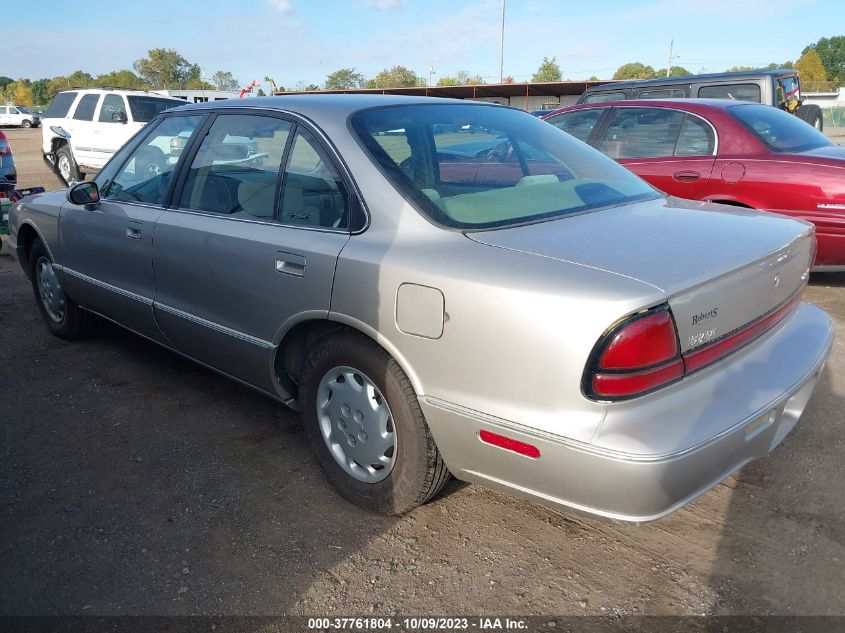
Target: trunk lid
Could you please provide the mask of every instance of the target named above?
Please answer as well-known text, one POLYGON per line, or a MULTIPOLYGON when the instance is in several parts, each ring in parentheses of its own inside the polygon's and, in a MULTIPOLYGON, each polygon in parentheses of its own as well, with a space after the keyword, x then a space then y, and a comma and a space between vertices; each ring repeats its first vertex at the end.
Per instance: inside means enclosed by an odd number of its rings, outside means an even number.
POLYGON ((669 198, 617 207, 547 222, 505 229, 468 233, 467 237, 481 243, 591 267, 635 279, 653 286, 665 293, 676 320, 682 351, 687 352, 727 335, 760 318, 786 302, 805 286, 815 250, 812 225, 780 216, 719 205, 669 198))

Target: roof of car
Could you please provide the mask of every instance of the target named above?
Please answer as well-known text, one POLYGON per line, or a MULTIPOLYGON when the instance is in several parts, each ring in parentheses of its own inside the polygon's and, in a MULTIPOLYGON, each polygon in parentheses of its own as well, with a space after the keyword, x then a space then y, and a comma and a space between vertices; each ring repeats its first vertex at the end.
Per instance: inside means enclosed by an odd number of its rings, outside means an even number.
POLYGON ((551 112, 548 114, 557 114, 574 110, 578 110, 612 106, 613 107, 654 107, 675 108, 695 112, 703 112, 709 110, 725 110, 733 106, 750 105, 762 105, 758 103, 726 99, 698 99, 679 98, 675 99, 651 99, 625 100, 585 103, 566 107, 551 112))
POLYGON ((167 113, 200 110, 212 110, 232 108, 257 108, 296 112, 305 116, 346 116, 357 111, 375 107, 401 105, 440 105, 455 104, 503 107, 498 104, 436 97, 423 97, 383 94, 299 94, 288 96, 253 97, 242 99, 229 99, 190 104, 168 110, 167 113))
POLYGON ((712 73, 674 77, 623 81, 615 81, 589 88, 584 93, 603 92, 637 87, 673 84, 683 84, 702 81, 730 80, 765 76, 775 76, 792 75, 797 73, 795 69, 782 68, 774 69, 712 73))

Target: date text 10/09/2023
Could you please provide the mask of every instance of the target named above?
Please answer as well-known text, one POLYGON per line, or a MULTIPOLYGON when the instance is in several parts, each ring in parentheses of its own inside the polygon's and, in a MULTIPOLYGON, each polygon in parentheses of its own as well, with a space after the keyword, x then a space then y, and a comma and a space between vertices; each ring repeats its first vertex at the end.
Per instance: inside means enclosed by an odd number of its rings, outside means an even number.
POLYGON ((393 617, 386 618, 372 617, 344 617, 322 618, 308 618, 307 629, 318 631, 343 630, 373 631, 397 629, 411 631, 427 630, 436 631, 450 631, 467 630, 486 631, 509 630, 525 630, 528 626, 526 621, 520 618, 498 617, 393 617))

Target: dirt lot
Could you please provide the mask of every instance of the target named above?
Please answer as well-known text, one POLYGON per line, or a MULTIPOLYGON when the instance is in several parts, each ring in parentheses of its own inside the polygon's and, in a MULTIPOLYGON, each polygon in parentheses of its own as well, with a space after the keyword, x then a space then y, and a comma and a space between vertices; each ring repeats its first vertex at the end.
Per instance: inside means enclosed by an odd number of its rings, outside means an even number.
MULTIPOLYGON (((0 614, 459 614, 845 614, 845 496, 842 489, 845 458, 845 344, 839 335, 827 370, 798 428, 770 458, 750 465, 698 501, 657 524, 639 528, 614 526, 559 513, 457 482, 433 502, 398 520, 374 516, 345 503, 325 483, 303 440, 297 417, 274 403, 110 325, 101 324, 94 338, 73 345, 49 336, 38 315, 29 284, 12 259, 0 258, 0 614)), ((39 161, 37 130, 6 130, 16 155, 21 186, 56 183, 39 161)), ((814 277, 807 296, 835 315, 841 332, 845 321, 845 274, 814 277)))

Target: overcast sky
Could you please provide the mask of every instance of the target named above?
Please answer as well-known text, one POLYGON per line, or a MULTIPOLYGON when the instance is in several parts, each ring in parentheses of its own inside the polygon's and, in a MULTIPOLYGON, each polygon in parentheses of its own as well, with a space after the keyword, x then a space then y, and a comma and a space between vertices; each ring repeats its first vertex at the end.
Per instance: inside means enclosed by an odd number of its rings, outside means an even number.
MULTIPOLYGON (((341 67, 355 67, 368 78, 387 66, 402 64, 425 76, 434 67, 433 79, 464 69, 494 82, 499 77, 500 0, 132 0, 88 1, 42 0, 36 3, 4 1, 3 14, 8 33, 0 59, 0 75, 34 79, 68 74, 80 68, 94 75, 130 66, 151 47, 173 48, 202 67, 205 77, 220 69, 230 71, 243 83, 269 75, 280 85, 292 87, 299 81, 322 84, 327 74, 341 67)), ((506 0, 504 73, 520 81, 529 79, 544 57, 556 56, 566 79, 609 78, 620 64, 636 60, 656 67, 666 67, 670 39, 674 38, 675 63, 695 72, 723 70, 734 65, 753 65, 797 59, 804 46, 824 36, 845 34, 845 1, 828 0, 506 0)))

